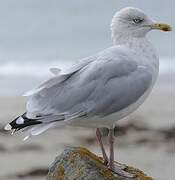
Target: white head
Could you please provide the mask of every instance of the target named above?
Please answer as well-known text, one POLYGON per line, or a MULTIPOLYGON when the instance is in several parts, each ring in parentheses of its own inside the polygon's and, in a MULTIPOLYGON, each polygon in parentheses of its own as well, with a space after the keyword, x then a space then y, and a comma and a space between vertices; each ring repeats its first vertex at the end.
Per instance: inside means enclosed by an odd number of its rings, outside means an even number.
POLYGON ((111 27, 112 33, 112 37, 115 42, 118 39, 116 38, 127 37, 132 37, 136 38, 145 37, 146 33, 153 29, 157 29, 165 31, 170 31, 171 29, 171 27, 169 25, 160 23, 157 23, 151 19, 141 10, 137 8, 129 7, 122 9, 113 16, 111 27))

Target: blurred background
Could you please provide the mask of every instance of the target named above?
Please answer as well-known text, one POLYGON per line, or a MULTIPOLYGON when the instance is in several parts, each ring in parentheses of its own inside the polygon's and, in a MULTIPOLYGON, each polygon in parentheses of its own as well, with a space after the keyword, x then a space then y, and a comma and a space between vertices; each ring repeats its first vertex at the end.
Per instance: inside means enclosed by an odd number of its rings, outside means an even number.
MULTIPOLYGON (((155 0, 142 1, 138 0, 74 0, 14 0, 0 0, 0 180, 18 180, 16 179, 37 180, 44 179, 49 165, 54 160, 55 156, 61 153, 66 146, 77 146, 82 145, 90 149, 94 152, 100 155, 100 150, 96 142, 94 129, 70 128, 50 130, 42 135, 23 142, 21 135, 12 136, 3 130, 3 126, 24 111, 26 99, 21 95, 37 86, 42 82, 52 76, 48 69, 55 66, 61 68, 69 66, 78 59, 91 55, 112 45, 109 25, 115 12, 120 9, 127 6, 133 6, 143 9, 149 16, 158 21, 168 23, 174 26, 175 9, 175 2, 172 0, 163 1, 155 0)), ((116 131, 116 149, 115 147, 116 160, 138 167, 153 177, 157 180, 172 180, 174 175, 175 159, 175 75, 175 58, 174 49, 175 31, 168 33, 154 31, 149 34, 149 38, 157 49, 160 56, 160 76, 154 89, 152 94, 141 108, 125 120, 119 122, 116 131)), ((105 129, 103 130, 105 143, 107 133, 105 129)))

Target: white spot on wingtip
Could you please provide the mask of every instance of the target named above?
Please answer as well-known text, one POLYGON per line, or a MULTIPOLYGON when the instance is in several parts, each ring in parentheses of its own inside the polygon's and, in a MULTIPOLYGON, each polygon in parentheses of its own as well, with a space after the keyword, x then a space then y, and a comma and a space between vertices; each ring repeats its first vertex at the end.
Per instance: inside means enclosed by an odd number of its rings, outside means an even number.
POLYGON ((24 119, 21 117, 20 117, 16 120, 16 124, 20 124, 18 125, 23 124, 24 124, 24 119))
POLYGON ((3 128, 8 131, 12 129, 12 126, 9 124, 8 124, 3 128))

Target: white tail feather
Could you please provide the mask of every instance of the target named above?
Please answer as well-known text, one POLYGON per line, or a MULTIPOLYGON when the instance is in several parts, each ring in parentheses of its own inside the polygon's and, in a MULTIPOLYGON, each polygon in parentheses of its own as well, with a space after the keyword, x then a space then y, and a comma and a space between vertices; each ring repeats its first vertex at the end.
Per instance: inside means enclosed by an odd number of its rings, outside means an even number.
MULTIPOLYGON (((47 124, 49 123, 45 124, 47 123, 43 124, 45 123, 37 125, 30 127, 27 128, 22 131, 25 132, 26 135, 24 139, 25 140, 26 140, 32 136, 36 136, 39 135, 47 130, 52 127, 56 126, 56 122, 52 122, 54 123, 51 123, 47 124)), ((59 125, 62 126, 62 125, 63 124, 59 125)))
POLYGON ((51 123, 47 124, 43 124, 33 127, 30 131, 30 132, 32 136, 36 136, 42 133, 55 125, 55 123, 51 123))

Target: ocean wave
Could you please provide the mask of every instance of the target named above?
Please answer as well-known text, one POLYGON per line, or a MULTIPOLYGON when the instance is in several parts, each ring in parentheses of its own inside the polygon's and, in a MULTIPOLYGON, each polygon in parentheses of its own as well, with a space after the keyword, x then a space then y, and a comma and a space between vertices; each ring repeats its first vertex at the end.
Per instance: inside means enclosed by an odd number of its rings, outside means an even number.
MULTIPOLYGON (((24 75, 30 76, 34 76, 39 77, 48 76, 49 74, 49 69, 53 67, 57 67, 63 69, 73 64, 73 61, 70 61, 56 60, 51 62, 34 62, 26 63, 22 62, 18 63, 10 62, 4 63, 0 65, 0 76, 12 76, 10 75, 17 76, 26 76, 24 75)), ((171 57, 169 58, 165 57, 160 59, 160 73, 163 74, 169 74, 175 73, 175 58, 171 57)))
POLYGON ((72 64, 72 62, 64 61, 52 61, 52 63, 46 62, 41 62, 33 63, 35 62, 30 63, 26 62, 28 63, 17 62, 19 63, 10 62, 4 63, 0 65, 0 76, 33 76, 39 77, 48 76, 50 67, 51 68, 56 67, 63 69, 72 64))

